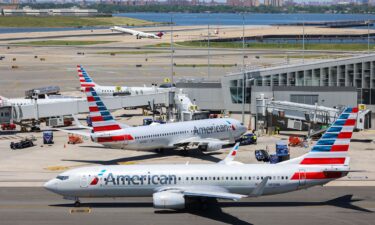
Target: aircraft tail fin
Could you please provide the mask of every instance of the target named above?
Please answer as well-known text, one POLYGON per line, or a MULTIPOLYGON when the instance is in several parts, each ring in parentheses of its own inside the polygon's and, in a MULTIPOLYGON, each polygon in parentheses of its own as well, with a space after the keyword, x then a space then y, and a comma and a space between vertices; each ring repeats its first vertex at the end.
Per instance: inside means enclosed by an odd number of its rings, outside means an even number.
POLYGON ((155 35, 158 36, 159 38, 163 38, 162 37, 164 34, 164 32, 159 32, 155 35))
POLYGON ((87 87, 94 87, 98 86, 92 79, 87 72, 81 65, 77 65, 77 70, 80 82, 81 90, 84 91, 86 90, 83 90, 87 87))
POLYGON ((348 155, 349 146, 353 131, 357 120, 358 108, 353 108, 349 107, 344 109, 337 119, 327 130, 323 135, 312 148, 308 153, 300 157, 290 160, 281 163, 288 164, 313 165, 327 165, 348 166, 350 159, 348 155))
POLYGON ((92 123, 93 132, 101 132, 117 130, 121 130, 121 124, 120 124, 114 120, 114 118, 104 104, 102 100, 98 95, 95 90, 94 87, 85 87, 85 93, 87 97, 87 101, 89 106, 89 115, 91 119, 92 123))
POLYGON ((240 143, 238 142, 237 142, 230 152, 228 154, 226 157, 226 158, 219 162, 221 164, 229 164, 234 161, 235 158, 237 154, 239 147, 240 143))

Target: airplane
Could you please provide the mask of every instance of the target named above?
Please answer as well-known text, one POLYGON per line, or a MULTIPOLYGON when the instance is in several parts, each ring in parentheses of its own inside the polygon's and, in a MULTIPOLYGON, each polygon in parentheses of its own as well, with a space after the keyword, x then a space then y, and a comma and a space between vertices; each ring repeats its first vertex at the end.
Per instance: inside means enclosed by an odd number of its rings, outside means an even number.
POLYGON ((96 84, 85 69, 80 65, 77 65, 77 70, 80 81, 81 91, 84 92, 86 87, 94 87, 94 88, 98 95, 107 95, 112 96, 117 94, 134 95, 152 94, 168 90, 169 88, 159 88, 154 86, 152 87, 138 87, 116 86, 104 86, 96 84))
MULTIPOLYGON (((229 118, 212 119, 198 120, 192 121, 161 124, 153 126, 145 126, 131 127, 127 125, 116 122, 113 117, 104 104, 94 87, 86 86, 85 91, 89 107, 89 113, 92 123, 91 133, 74 130, 61 130, 70 133, 90 137, 92 141, 111 148, 134 150, 146 150, 181 149, 187 150, 188 148, 195 147, 203 151, 216 151, 222 149, 222 145, 231 144, 248 130, 245 126, 237 120, 229 118)), ((78 126, 82 127, 79 123, 78 126)))
POLYGON ((213 164, 179 164, 129 165, 96 166, 77 168, 61 173, 55 178, 45 183, 44 188, 62 196, 66 199, 75 201, 75 206, 80 206, 80 198, 89 197, 143 197, 152 196, 154 207, 160 209, 171 209, 175 210, 184 209, 187 203, 196 199, 226 199, 235 201, 243 198, 279 194, 308 188, 319 185, 323 185, 331 181, 345 176, 350 172, 349 165, 350 158, 348 154, 349 146, 356 120, 358 108, 346 108, 313 147, 308 153, 296 158, 275 164, 245 164, 234 161, 239 146, 238 142, 223 161, 213 164))
POLYGON ((110 28, 112 31, 116 31, 128 34, 135 36, 136 36, 136 39, 146 38, 157 39, 161 39, 164 34, 163 32, 159 32, 155 34, 151 33, 148 33, 140 31, 132 30, 134 29, 125 28, 117 26, 114 26, 110 28))

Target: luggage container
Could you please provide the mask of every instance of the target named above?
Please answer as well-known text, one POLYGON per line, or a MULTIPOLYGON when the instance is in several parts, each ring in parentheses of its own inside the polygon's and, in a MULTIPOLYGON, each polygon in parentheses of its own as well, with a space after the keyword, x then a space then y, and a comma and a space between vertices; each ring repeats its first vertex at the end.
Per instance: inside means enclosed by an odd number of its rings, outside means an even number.
POLYGON ((269 159, 271 164, 275 164, 279 163, 279 157, 275 154, 271 154, 269 159))
POLYGON ((287 142, 281 140, 276 143, 276 153, 278 156, 282 156, 289 155, 289 151, 287 142))
POLYGON ((256 150, 255 152, 255 156, 257 160, 258 161, 269 162, 270 158, 268 152, 265 150, 256 150))
POLYGON ((86 119, 87 126, 92 127, 92 120, 90 116, 87 116, 86 119))

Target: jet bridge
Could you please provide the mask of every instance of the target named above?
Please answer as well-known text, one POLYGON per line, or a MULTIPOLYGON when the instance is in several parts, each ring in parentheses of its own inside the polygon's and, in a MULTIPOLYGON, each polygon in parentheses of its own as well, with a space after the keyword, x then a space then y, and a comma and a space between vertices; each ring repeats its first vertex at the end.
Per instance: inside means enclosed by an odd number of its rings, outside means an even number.
MULTIPOLYGON (((49 101, 39 100, 35 100, 35 103, 25 104, 3 104, 0 108, 0 121, 3 123, 16 123, 21 125, 28 121, 37 121, 46 120, 50 118, 68 116, 75 114, 88 113, 88 104, 86 98, 70 98, 63 101, 53 101, 51 98, 49 101)), ((109 110, 115 110, 123 108, 135 108, 148 107, 152 104, 168 107, 172 105, 174 100, 174 91, 165 91, 167 92, 130 96, 124 96, 108 97, 102 96, 102 100, 109 110)))
MULTIPOLYGON (((266 124, 267 127, 277 126, 281 126, 285 128, 296 130, 304 130, 308 129, 310 131, 309 135, 316 135, 325 132, 326 125, 332 124, 340 114, 343 107, 333 108, 317 105, 318 104, 313 105, 297 103, 285 101, 274 101, 263 98, 259 98, 257 101, 257 115, 259 119, 257 123, 260 124, 266 124)), ((362 130, 371 128, 371 111, 366 110, 359 111, 356 125, 356 129, 362 130)))
POLYGON ((337 108, 333 108, 322 106, 316 105, 318 104, 313 105, 297 103, 285 101, 270 101, 267 105, 267 109, 271 112, 280 114, 287 118, 292 119, 315 123, 325 124, 329 124, 335 121, 339 114, 341 110, 337 108))

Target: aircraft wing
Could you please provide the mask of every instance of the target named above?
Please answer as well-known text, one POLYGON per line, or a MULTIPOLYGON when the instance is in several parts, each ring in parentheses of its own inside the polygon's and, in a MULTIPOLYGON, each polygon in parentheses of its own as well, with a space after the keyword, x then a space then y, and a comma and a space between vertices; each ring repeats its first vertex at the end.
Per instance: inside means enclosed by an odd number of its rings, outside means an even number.
POLYGON ((184 191, 183 194, 188 197, 205 197, 223 199, 227 199, 236 201, 244 197, 246 197, 246 195, 243 195, 226 192, 210 191, 207 190, 203 191, 184 191))
POLYGON ((60 131, 70 134, 74 134, 86 137, 89 137, 90 139, 91 135, 89 132, 85 132, 80 130, 70 130, 58 128, 53 128, 55 129, 59 131, 60 131))
POLYGON ((211 138, 207 138, 191 137, 193 138, 189 138, 182 140, 181 140, 175 143, 173 143, 173 146, 177 147, 190 146, 188 145, 194 146, 207 145, 210 143, 215 144, 219 144, 224 145, 229 144, 231 143, 227 140, 223 140, 211 138))
POLYGON ((221 199, 225 199, 232 200, 236 201, 242 198, 247 197, 246 195, 231 193, 226 189, 221 187, 215 186, 202 186, 198 187, 194 186, 190 186, 186 187, 176 187, 166 188, 159 190, 159 192, 163 192, 162 191, 174 193, 178 192, 182 194, 186 197, 204 197, 221 199))
POLYGON ((265 177, 261 182, 256 185, 249 195, 245 195, 233 193, 229 192, 227 189, 222 187, 209 185, 195 186, 170 187, 163 188, 158 190, 158 192, 163 192, 180 193, 187 197, 202 197, 222 199, 226 199, 236 201, 246 197, 257 197, 262 196, 267 183, 270 177, 265 177))

